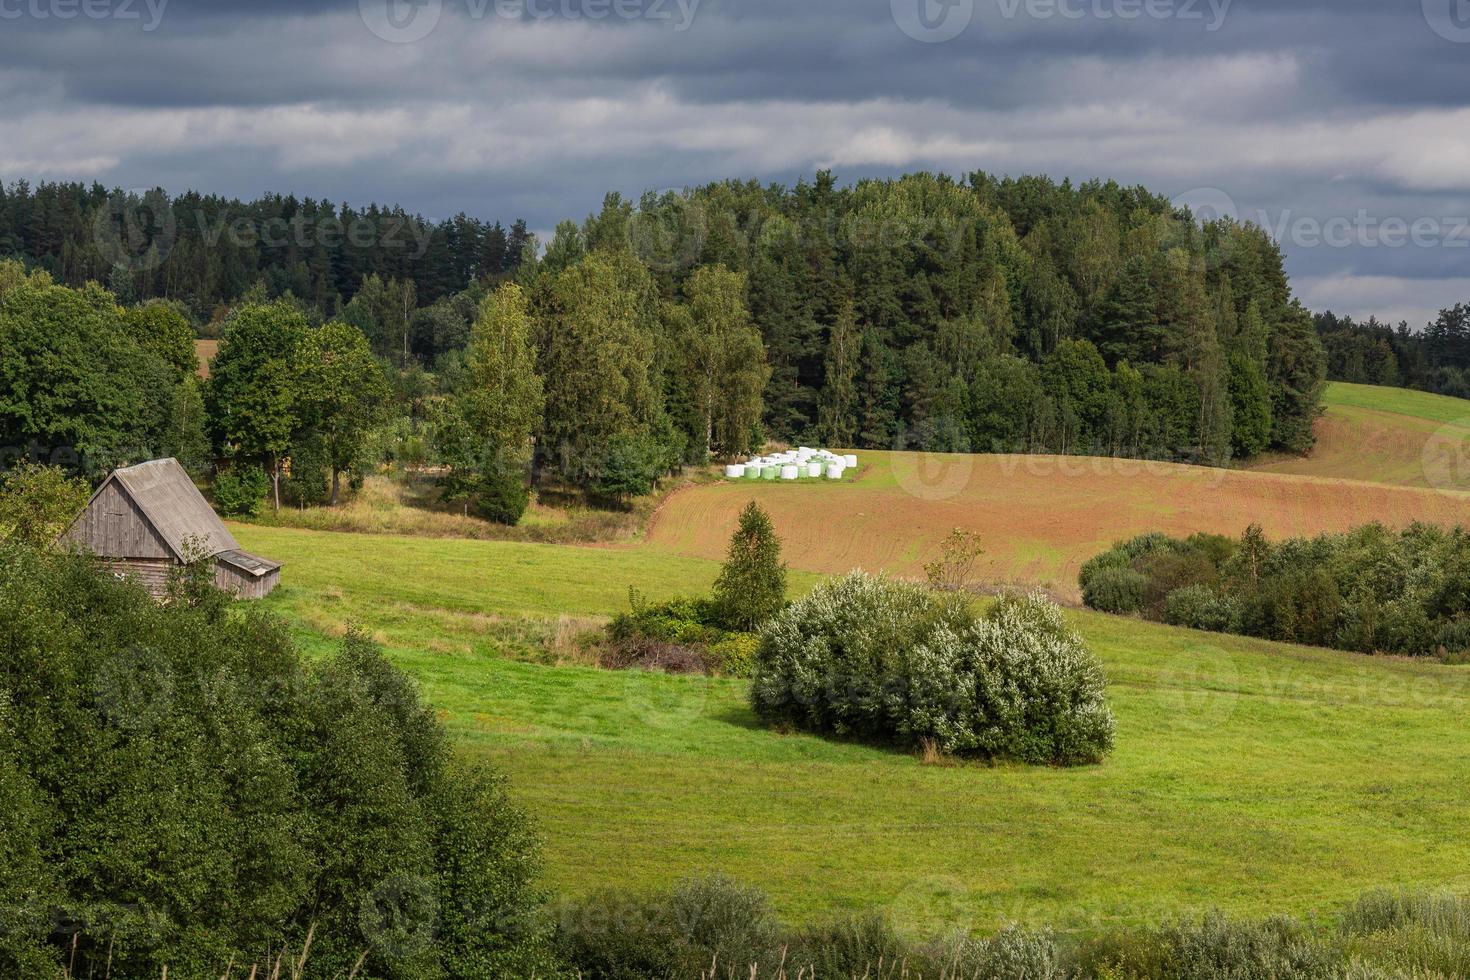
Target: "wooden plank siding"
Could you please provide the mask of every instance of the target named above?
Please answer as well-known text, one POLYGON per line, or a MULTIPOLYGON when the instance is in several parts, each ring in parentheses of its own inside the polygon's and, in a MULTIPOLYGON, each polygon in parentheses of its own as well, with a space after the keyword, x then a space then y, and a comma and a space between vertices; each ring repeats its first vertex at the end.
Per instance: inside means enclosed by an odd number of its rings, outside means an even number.
POLYGON ((281 569, 277 568, 261 576, 256 576, 245 573, 223 562, 216 562, 215 583, 218 588, 244 599, 258 599, 268 595, 279 582, 281 569))
POLYGON ((115 481, 109 481, 64 537, 66 542, 75 544, 95 554, 112 558, 163 559, 171 561, 174 556, 166 543, 133 500, 115 481))
POLYGON ((176 563, 170 559, 139 559, 119 560, 101 559, 101 565, 108 572, 120 578, 125 578, 138 582, 155 598, 162 598, 167 594, 170 578, 176 563))

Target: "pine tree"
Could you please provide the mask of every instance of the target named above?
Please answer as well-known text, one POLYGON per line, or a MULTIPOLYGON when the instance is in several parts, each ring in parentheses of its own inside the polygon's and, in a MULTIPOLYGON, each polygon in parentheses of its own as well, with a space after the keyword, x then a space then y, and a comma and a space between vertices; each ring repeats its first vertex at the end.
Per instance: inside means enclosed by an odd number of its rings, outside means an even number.
POLYGON ((786 566, 781 562, 780 542, 766 512, 753 500, 742 511, 737 529, 731 539, 728 555, 714 588, 714 601, 722 622, 728 629, 748 631, 754 630, 780 612, 786 601, 786 566))

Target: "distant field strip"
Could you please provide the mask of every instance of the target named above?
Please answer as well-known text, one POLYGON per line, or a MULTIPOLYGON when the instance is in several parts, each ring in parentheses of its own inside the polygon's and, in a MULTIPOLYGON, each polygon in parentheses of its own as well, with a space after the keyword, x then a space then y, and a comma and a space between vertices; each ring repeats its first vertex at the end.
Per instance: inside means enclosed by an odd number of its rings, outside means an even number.
POLYGON ((1252 471, 1359 480, 1419 487, 1470 490, 1470 401, 1409 390, 1332 383, 1324 399, 1326 410, 1317 427, 1318 444, 1309 458, 1271 457, 1249 467, 1252 471))
POLYGON ((1271 537, 1341 530, 1375 519, 1398 527, 1417 520, 1446 524, 1470 523, 1470 495, 1385 484, 1108 459, 1032 456, 966 456, 867 452, 857 482, 771 483, 728 482, 688 489, 672 496, 657 514, 647 536, 651 547, 675 556, 720 559, 740 508, 753 498, 769 511, 793 568, 836 574, 856 567, 918 576, 948 531, 961 526, 978 532, 987 549, 982 574, 991 579, 1043 586, 1074 598, 1076 572, 1084 561, 1118 539, 1153 530, 1185 535, 1199 530, 1238 536, 1250 523, 1260 523, 1271 537))

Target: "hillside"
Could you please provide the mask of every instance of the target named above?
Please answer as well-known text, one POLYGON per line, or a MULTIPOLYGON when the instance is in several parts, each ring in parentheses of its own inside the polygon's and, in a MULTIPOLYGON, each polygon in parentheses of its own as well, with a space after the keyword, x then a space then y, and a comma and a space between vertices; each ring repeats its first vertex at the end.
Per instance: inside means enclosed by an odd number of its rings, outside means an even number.
POLYGON ((1076 598, 1076 574, 1082 563, 1117 540, 1153 530, 1186 535, 1200 530, 1235 535, 1257 522, 1273 537, 1345 529, 1373 518, 1396 526, 1419 520, 1450 524, 1470 521, 1470 495, 1429 489, 1260 472, 1248 472, 1113 459, 1037 456, 971 456, 868 452, 855 482, 782 484, 727 482, 686 490, 671 497, 655 517, 647 537, 652 547, 670 555, 719 559, 738 512, 750 498, 764 505, 787 545, 786 555, 793 568, 837 574, 858 567, 916 577, 952 527, 977 530, 988 550, 982 575, 994 581, 1044 586, 1065 598, 1076 598))
POLYGON ((1463 463, 1465 440, 1470 437, 1470 401, 1406 389, 1335 383, 1328 385, 1324 399, 1325 412, 1316 425, 1317 445, 1309 457, 1268 457, 1250 466, 1250 471, 1357 480, 1441 489, 1470 490, 1470 468, 1463 463))
MULTIPOLYGON (((299 635, 318 650, 351 622, 370 630, 414 676, 467 750, 493 760, 510 774, 514 794, 534 809, 546 838, 549 885, 571 895, 602 886, 656 887, 688 873, 717 869, 771 889, 783 913, 810 919, 836 910, 882 905, 908 928, 968 925, 984 929, 1012 920, 1079 927, 1217 907, 1235 911, 1328 910, 1374 884, 1469 887, 1470 844, 1459 831, 1470 762, 1457 747, 1470 699, 1470 674, 1432 663, 1383 660, 1182 631, 1090 614, 1074 618, 1108 669, 1119 734, 1116 753, 1101 767, 1067 771, 974 765, 926 766, 910 755, 760 729, 746 706, 743 682, 547 666, 519 660, 523 638, 552 639, 624 606, 628 584, 660 596, 707 586, 716 566, 655 551, 378 537, 241 526, 234 529, 243 546, 287 561, 286 584, 265 603, 295 620, 299 635)), ((821 488, 772 488, 769 497, 821 499, 821 488)), ((880 493, 876 466, 869 487, 831 488, 851 495, 880 493)))

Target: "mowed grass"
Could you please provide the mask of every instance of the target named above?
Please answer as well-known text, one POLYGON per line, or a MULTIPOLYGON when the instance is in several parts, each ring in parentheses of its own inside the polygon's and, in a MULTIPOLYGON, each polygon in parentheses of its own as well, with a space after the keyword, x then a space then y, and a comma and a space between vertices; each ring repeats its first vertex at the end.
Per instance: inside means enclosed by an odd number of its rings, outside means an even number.
POLYGON ((1336 478, 1442 489, 1470 490, 1470 471, 1465 452, 1470 436, 1470 401, 1405 389, 1334 383, 1329 385, 1324 396, 1325 413, 1316 426, 1317 444, 1309 457, 1271 457, 1250 465, 1255 472, 1336 478))
MULTIPOLYGON (((1005 921, 1048 922, 1076 928, 1117 921, 1140 922, 1213 906, 1237 912, 1328 911, 1371 885, 1470 886, 1470 839, 1463 830, 1470 759, 1463 749, 1470 672, 1437 664, 1374 659, 1175 630, 1085 613, 1073 618, 1107 667, 1119 734, 1116 752, 1103 766, 1069 771, 972 764, 935 767, 903 752, 762 730, 746 706, 745 683, 532 664, 512 658, 497 623, 608 615, 623 607, 629 583, 656 595, 693 591, 712 582, 716 565, 652 548, 596 548, 370 536, 236 526, 243 547, 286 561, 283 585, 266 603, 294 620, 304 641, 319 651, 350 621, 380 637, 393 660, 412 672, 465 749, 509 772, 514 794, 534 812, 546 837, 547 883, 564 895, 606 887, 661 888, 685 874, 722 871, 770 889, 783 914, 807 920, 845 909, 884 907, 907 929, 990 928, 1005 921)), ((798 575, 794 592, 814 581, 798 575)))
POLYGON ((1118 540, 1155 530, 1181 535, 1204 531, 1236 536, 1254 522, 1275 538, 1344 530, 1375 518, 1397 527, 1418 520, 1448 525, 1470 522, 1470 494, 1415 487, 1117 459, 1039 456, 997 456, 864 452, 856 479, 788 483, 725 481, 673 493, 656 514, 647 535, 650 546, 672 556, 718 559, 744 503, 754 499, 768 510, 794 568, 838 574, 857 567, 919 578, 953 527, 977 531, 987 550, 978 574, 994 582, 1046 587, 1063 598, 1077 600, 1076 575, 1082 563, 1118 540))

